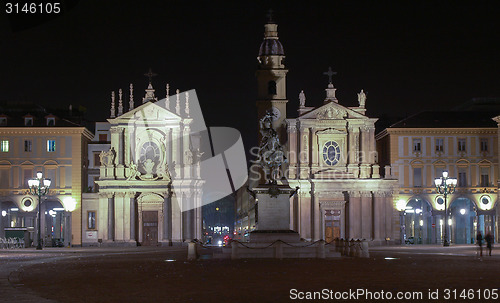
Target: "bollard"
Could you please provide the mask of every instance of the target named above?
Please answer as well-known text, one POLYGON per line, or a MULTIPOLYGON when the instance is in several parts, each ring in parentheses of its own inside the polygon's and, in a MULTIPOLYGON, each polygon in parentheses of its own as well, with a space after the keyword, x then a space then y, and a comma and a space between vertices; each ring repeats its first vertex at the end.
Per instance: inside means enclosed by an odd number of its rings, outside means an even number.
POLYGON ((342 255, 344 256, 348 256, 349 254, 349 241, 346 239, 344 239, 343 242, 343 250, 342 255))
POLYGON ((196 243, 194 242, 189 242, 188 245, 188 260, 196 260, 197 257, 196 252, 196 243))
POLYGON ((325 242, 324 241, 320 241, 318 244, 317 253, 317 258, 321 258, 322 259, 326 258, 325 246, 325 242))
POLYGON ((362 247, 361 257, 364 258, 368 258, 370 257, 369 252, 369 247, 367 239, 362 241, 362 245, 361 249, 362 247))
POLYGON ((361 240, 357 239, 359 240, 356 240, 355 245, 355 257, 361 257, 361 240))
POLYGON ((335 238, 334 243, 335 247, 335 251, 338 252, 340 252, 340 240, 339 238, 335 238))
POLYGON ((349 248, 348 253, 349 257, 354 257, 355 255, 355 240, 353 239, 352 238, 349 242, 349 248))

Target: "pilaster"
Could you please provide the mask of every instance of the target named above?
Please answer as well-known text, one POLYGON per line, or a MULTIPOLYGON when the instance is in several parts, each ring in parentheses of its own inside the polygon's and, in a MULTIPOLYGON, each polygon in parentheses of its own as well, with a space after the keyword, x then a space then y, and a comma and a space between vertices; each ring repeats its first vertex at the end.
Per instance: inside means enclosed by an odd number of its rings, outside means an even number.
POLYGON ((362 229, 362 233, 361 235, 363 239, 370 240, 372 239, 372 197, 371 192, 367 191, 362 191, 361 194, 361 217, 362 229))

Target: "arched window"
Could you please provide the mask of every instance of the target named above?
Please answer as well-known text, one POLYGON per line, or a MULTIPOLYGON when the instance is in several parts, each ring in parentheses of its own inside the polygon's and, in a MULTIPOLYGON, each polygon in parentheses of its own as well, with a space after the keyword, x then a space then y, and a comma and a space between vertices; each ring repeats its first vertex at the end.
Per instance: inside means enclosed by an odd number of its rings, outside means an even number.
POLYGON ((268 84, 268 94, 271 95, 276 95, 277 91, 276 86, 276 82, 274 81, 269 81, 268 84))

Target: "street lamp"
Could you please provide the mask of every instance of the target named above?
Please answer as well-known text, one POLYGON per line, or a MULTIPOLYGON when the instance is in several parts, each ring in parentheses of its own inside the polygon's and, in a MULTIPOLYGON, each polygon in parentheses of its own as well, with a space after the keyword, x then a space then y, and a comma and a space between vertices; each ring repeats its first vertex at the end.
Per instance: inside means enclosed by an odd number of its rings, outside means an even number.
MULTIPOLYGON (((448 177, 448 173, 447 171, 443 171, 442 175, 440 178, 436 178, 435 180, 435 184, 437 193, 441 194, 444 196, 445 208, 445 222, 449 221, 448 220, 447 207, 447 197, 448 195, 453 193, 457 184, 457 179, 455 178, 450 178, 448 177)), ((444 235, 444 239, 443 246, 449 246, 446 223, 445 225, 444 235)))
POLYGON ((41 237, 41 211, 42 197, 48 193, 51 183, 50 179, 43 178, 42 172, 37 172, 36 178, 28 180, 29 194, 38 196, 39 201, 38 206, 38 211, 37 234, 37 250, 42 250, 41 237))

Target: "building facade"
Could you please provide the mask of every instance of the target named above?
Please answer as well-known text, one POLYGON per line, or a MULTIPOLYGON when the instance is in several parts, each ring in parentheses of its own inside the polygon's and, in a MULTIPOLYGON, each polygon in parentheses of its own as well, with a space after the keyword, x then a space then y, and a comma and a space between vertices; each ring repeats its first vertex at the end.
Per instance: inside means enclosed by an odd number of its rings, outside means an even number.
POLYGON ((81 245, 82 192, 87 188, 87 145, 93 136, 89 130, 79 124, 72 110, 52 114, 40 106, 18 104, 13 107, 3 107, 0 112, 0 237, 19 236, 19 231, 26 231, 27 245, 36 244, 36 228, 37 212, 39 204, 38 197, 28 194, 28 180, 34 178, 37 172, 42 172, 44 177, 52 180, 49 193, 45 196, 41 206, 41 219, 43 246, 66 245, 81 245), (76 209, 72 206, 76 200, 76 209))
POLYGON ((84 245, 134 246, 139 245, 172 245, 201 238, 202 224, 201 206, 203 181, 200 172, 200 137, 190 132, 193 121, 189 112, 188 93, 178 94, 173 101, 168 97, 159 101, 154 94, 154 90, 150 82, 141 105, 135 108, 132 97, 128 112, 124 112, 122 94, 120 90, 117 112, 113 93, 112 99, 111 116, 108 120, 110 136, 110 148, 99 153, 99 165, 98 193, 85 194, 84 209, 85 219, 82 223, 84 245))
POLYGON ((394 124, 377 135, 377 144, 383 165, 390 165, 392 177, 397 179, 399 183, 398 209, 400 213, 400 228, 401 238, 407 243, 442 243, 445 225, 447 226, 450 243, 463 244, 475 243, 476 232, 481 231, 483 235, 490 231, 498 241, 498 128, 490 112, 457 111, 447 112, 422 112, 394 124), (443 171, 447 171, 450 177, 459 179, 455 193, 448 196, 446 205, 449 221, 445 222, 445 204, 444 197, 436 192, 434 179, 440 177, 443 171))
MULTIPOLYGON (((368 239, 372 244, 392 243, 398 241, 397 214, 392 193, 397 185, 395 180, 381 179, 375 143, 375 125, 376 119, 366 116, 366 95, 362 90, 358 95, 359 107, 346 107, 340 104, 335 95, 336 90, 331 79, 333 72, 329 70, 330 81, 326 89, 326 97, 320 107, 307 107, 304 91, 299 94, 298 118, 286 117, 286 108, 288 101, 286 94, 286 78, 287 70, 284 64, 284 49, 278 38, 277 25, 271 21, 265 24, 264 40, 259 50, 257 75, 258 91, 257 112, 260 120, 268 111, 274 115, 273 126, 280 136, 281 142, 286 144, 288 163, 281 174, 292 188, 299 187, 299 193, 290 200, 291 221, 290 229, 297 231, 304 240, 311 241, 323 239, 329 242, 336 238, 368 239)), ((241 198, 237 205, 238 219, 242 225, 237 227, 237 231, 251 229, 252 220, 255 216, 254 201, 247 204, 240 200, 250 199, 245 193, 240 193, 241 198)), ((249 186, 252 187, 263 181, 263 175, 254 165, 251 169, 249 186)))

